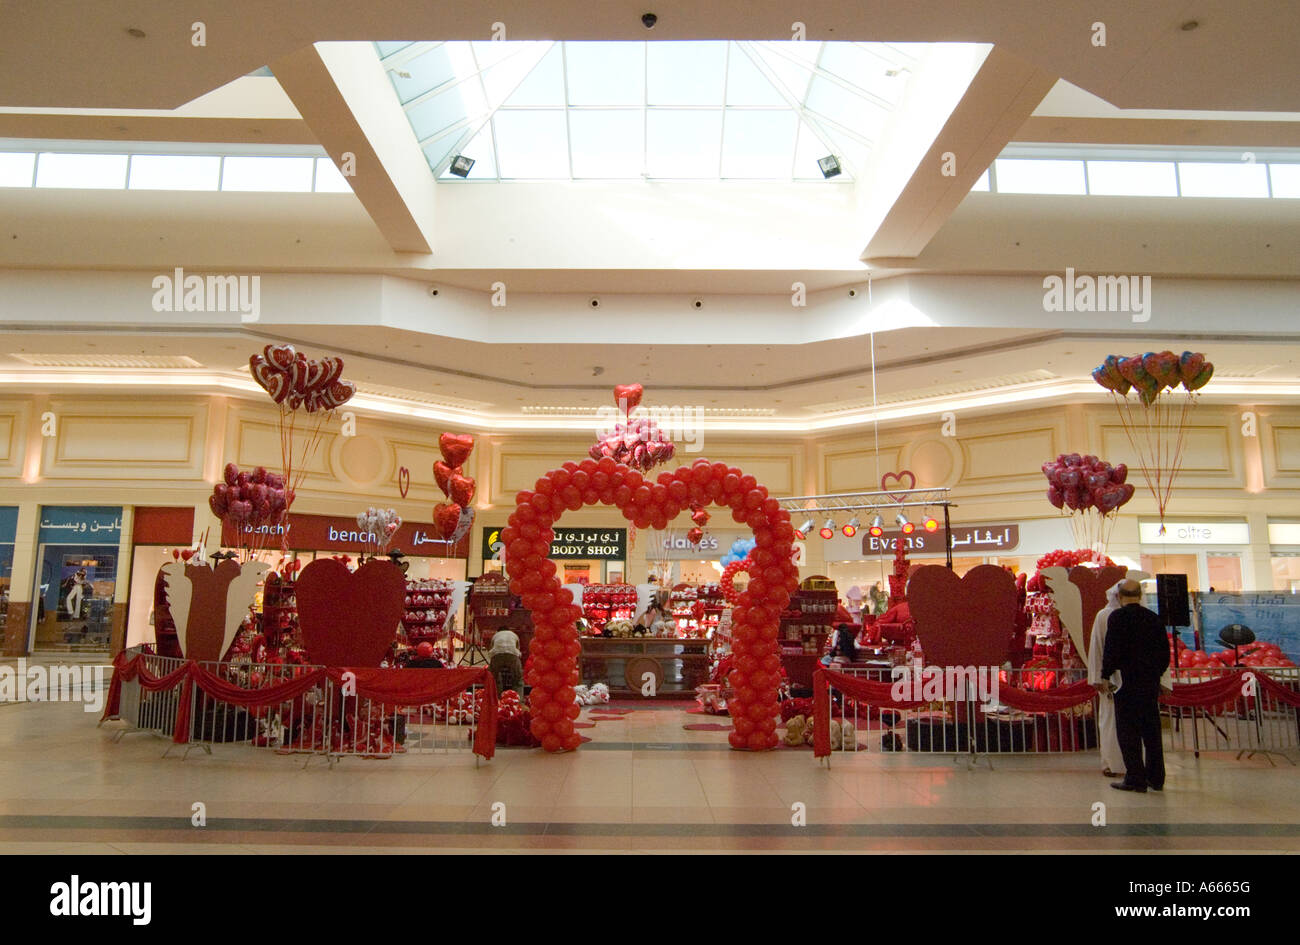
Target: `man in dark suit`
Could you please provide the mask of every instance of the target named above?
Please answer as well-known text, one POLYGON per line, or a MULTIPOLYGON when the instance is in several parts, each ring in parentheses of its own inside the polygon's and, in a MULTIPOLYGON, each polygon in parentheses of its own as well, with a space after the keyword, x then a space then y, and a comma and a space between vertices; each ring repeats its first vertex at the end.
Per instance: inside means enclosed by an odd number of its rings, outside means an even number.
POLYGON ((1160 680, 1169 664, 1169 642, 1159 616, 1141 605, 1141 588, 1137 581, 1127 580, 1119 587, 1120 608, 1109 616, 1103 656, 1102 679, 1118 671, 1121 685, 1114 695, 1117 735, 1126 770, 1125 780, 1111 784, 1114 789, 1144 793, 1149 789, 1162 791, 1165 778, 1159 709, 1160 680))

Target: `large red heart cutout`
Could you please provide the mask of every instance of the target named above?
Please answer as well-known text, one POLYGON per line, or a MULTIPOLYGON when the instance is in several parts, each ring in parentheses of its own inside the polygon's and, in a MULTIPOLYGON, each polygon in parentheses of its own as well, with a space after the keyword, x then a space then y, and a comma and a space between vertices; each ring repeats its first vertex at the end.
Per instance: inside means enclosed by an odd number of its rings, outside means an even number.
POLYGON ((459 467, 463 465, 472 451, 474 444, 472 436, 461 434, 442 433, 439 438, 439 448, 445 462, 452 467, 459 467))
POLYGON ((1118 582, 1125 579, 1128 569, 1123 566, 1108 566, 1097 568, 1079 565, 1069 569, 1069 581, 1079 589, 1081 608, 1081 633, 1085 654, 1090 646, 1090 639, 1093 623, 1098 612, 1106 606, 1106 592, 1118 582))
POLYGON ((437 460, 433 465, 433 472, 435 481, 439 488, 444 494, 449 496, 449 481, 454 474, 460 473, 459 467, 453 468, 441 460, 437 460))
POLYGON ((913 569, 907 588, 907 599, 928 666, 997 666, 1005 661, 1015 630, 1015 616, 1018 603, 1016 583, 1010 572, 997 565, 978 565, 960 578, 945 566, 925 565, 913 569))
POLYGON ((433 514, 433 525, 440 538, 446 540, 456 532, 462 510, 460 505, 446 503, 442 503, 434 507, 433 514))
POLYGON ((643 385, 639 384, 621 385, 615 385, 614 392, 615 405, 629 414, 640 405, 644 393, 643 385))
POLYGON ((914 489, 916 485, 915 474, 907 469, 897 473, 892 472, 886 473, 881 477, 881 490, 886 493, 888 498, 900 503, 906 500, 906 496, 888 492, 890 479, 896 482, 902 486, 905 478, 909 483, 904 487, 908 490, 914 489))
POLYGON ((462 507, 467 507, 471 504, 476 488, 475 480, 456 473, 451 476, 448 485, 448 493, 453 502, 462 507))
POLYGON ((342 562, 327 558, 318 558, 307 565, 297 578, 295 590, 303 641, 312 662, 329 666, 378 667, 396 636, 405 608, 405 578, 403 572, 389 560, 372 559, 351 573, 342 562))

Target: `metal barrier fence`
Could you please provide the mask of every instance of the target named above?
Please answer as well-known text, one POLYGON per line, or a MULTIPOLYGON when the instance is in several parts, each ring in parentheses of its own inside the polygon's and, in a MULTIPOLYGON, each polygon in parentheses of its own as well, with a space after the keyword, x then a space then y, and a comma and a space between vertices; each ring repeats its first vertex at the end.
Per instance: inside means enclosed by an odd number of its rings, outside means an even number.
MULTIPOLYGON (((190 729, 186 752, 197 747, 210 754, 216 744, 244 744, 285 754, 305 754, 308 758, 323 757, 331 764, 346 756, 389 757, 399 754, 429 754, 472 751, 482 699, 479 685, 441 702, 409 707, 386 705, 354 694, 348 685, 326 678, 303 694, 274 706, 246 708, 218 699, 194 684, 190 693, 190 729)), ((154 692, 145 691, 137 679, 122 683, 118 718, 128 726, 117 738, 134 731, 150 733, 170 740, 174 734, 182 686, 154 692)), ((323 667, 235 662, 199 662, 199 668, 245 690, 268 689, 323 667)), ((151 675, 162 676, 177 670, 187 661, 142 653, 151 675)))
MULTIPOLYGON (((960 701, 938 700, 919 708, 898 709, 860 704, 830 684, 832 718, 831 745, 833 752, 888 752, 954 755, 954 759, 1001 754, 1060 754, 1097 750, 1097 698, 1066 710, 1039 712, 1017 711, 993 699, 987 708, 971 695, 960 701)), ((1256 687, 1252 692, 1210 708, 1161 707, 1165 749, 1170 752, 1236 751, 1239 758, 1250 753, 1284 754, 1300 746, 1300 716, 1295 709, 1256 687)), ((1043 691, 1085 680, 1085 670, 1021 670, 1001 671, 998 690, 1013 687, 1043 691)), ((1294 690, 1300 690, 1300 669, 1268 668, 1268 676, 1294 690)), ((890 671, 841 669, 841 673, 889 683, 890 671)), ((1181 683, 1204 682, 1232 671, 1226 668, 1216 671, 1198 670, 1196 677, 1181 677, 1181 683)))

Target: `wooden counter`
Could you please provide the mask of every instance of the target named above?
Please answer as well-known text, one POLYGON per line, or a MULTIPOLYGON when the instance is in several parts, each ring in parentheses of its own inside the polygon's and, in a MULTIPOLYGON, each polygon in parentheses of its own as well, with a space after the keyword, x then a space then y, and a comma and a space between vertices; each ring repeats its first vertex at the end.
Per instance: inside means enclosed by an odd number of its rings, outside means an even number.
POLYGON ((710 658, 708 654, 709 643, 708 639, 683 639, 671 637, 611 638, 582 636, 581 672, 585 685, 602 682, 608 685, 613 696, 641 698, 644 674, 648 672, 655 678, 655 698, 692 698, 697 686, 708 681, 710 658))

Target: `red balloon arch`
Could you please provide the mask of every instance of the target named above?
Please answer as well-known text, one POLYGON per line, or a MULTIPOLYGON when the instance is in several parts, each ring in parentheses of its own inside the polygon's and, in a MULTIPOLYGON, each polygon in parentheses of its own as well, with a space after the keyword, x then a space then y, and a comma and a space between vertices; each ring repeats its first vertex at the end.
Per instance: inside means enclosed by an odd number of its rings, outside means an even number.
POLYGON ((502 534, 510 588, 532 612, 535 631, 525 678, 531 689, 532 730, 547 751, 575 750, 582 741, 573 724, 580 711, 574 703, 574 688, 580 681, 580 645, 575 622, 582 614, 548 557, 555 523, 563 513, 596 504, 614 505, 638 528, 664 529, 683 510, 713 504, 729 508, 735 521, 751 527, 757 545, 747 560, 751 580, 732 612, 734 668, 729 679, 736 694, 729 701, 734 726, 729 738, 732 748, 762 750, 776 747, 780 661, 778 638, 779 617, 798 585, 798 570, 791 560, 794 532, 789 515, 757 480, 735 467, 702 459, 651 479, 635 469, 607 457, 567 463, 537 480, 533 491, 518 492, 514 509, 502 534))

